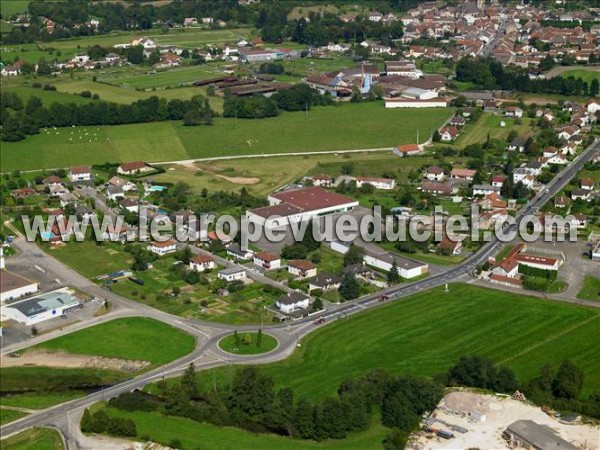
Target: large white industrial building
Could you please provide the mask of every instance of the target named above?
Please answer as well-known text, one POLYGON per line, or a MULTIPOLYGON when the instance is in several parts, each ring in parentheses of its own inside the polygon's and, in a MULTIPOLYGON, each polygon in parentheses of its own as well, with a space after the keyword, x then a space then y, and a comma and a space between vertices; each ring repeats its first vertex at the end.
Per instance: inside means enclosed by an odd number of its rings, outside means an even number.
POLYGON ((0 303, 5 303, 6 301, 15 300, 36 293, 38 290, 38 283, 6 270, 2 270, 0 273, 0 303))
POLYGON ((76 297, 72 295, 72 291, 66 288, 63 288, 58 290, 12 303, 2 306, 2 316, 3 320, 11 319, 28 326, 63 315, 72 310, 80 307, 81 303, 76 297))

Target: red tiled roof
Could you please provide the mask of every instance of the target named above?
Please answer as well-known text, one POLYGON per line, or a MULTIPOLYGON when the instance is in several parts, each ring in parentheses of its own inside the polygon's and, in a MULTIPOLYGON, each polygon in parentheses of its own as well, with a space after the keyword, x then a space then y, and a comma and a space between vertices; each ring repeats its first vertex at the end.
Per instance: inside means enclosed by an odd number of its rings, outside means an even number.
POLYGON ((275 198, 302 211, 307 212, 330 207, 334 207, 356 202, 348 197, 317 187, 304 188, 284 191, 270 196, 275 198))
POLYGON ((123 171, 128 172, 138 170, 140 170, 146 167, 146 164, 142 161, 134 161, 136 162, 132 162, 121 164, 119 168, 123 171))
POLYGON ((396 147, 397 150, 403 153, 414 152, 416 152, 420 151, 419 145, 415 144, 405 144, 396 147))
POLYGON ((270 262, 280 259, 281 258, 277 255, 272 253, 266 252, 259 252, 254 255, 255 258, 265 261, 270 262))
POLYGON ((70 169, 71 174, 84 174, 91 173, 91 167, 89 166, 75 166, 70 169))
POLYGON ((170 240, 162 241, 153 241, 151 244, 151 246, 159 248, 168 247, 174 245, 176 245, 176 241, 169 239, 170 240))
POLYGON ((197 255, 190 259, 190 261, 197 264, 201 264, 213 261, 213 258, 207 255, 197 255))
POLYGON ((289 266, 300 269, 301 270, 309 270, 315 268, 315 266, 312 262, 304 260, 291 260, 289 261, 288 262, 288 266, 289 266))

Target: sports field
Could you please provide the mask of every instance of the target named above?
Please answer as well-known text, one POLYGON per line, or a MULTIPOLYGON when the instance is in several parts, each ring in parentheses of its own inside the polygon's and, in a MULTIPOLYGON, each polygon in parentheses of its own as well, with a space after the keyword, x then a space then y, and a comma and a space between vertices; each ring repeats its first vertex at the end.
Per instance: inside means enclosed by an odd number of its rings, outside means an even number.
POLYGON ((0 441, 1 447, 7 450, 60 450, 64 449, 63 441, 60 435, 56 430, 48 428, 32 428, 0 441))
POLYGON ((94 134, 80 140, 77 131, 70 128, 46 131, 17 143, 4 143, 1 158, 2 171, 66 167, 73 165, 128 161, 143 159, 148 162, 179 160, 222 156, 302 152, 391 147, 405 143, 415 142, 418 129, 423 141, 453 113, 450 109, 431 108, 416 111, 398 110, 386 110, 381 103, 345 104, 335 107, 317 107, 306 116, 304 112, 284 113, 275 118, 250 120, 221 118, 215 118, 213 126, 185 127, 177 121, 116 126, 86 127, 94 134))
MULTIPOLYGON (((348 378, 355 378, 372 369, 384 368, 393 373, 410 373, 429 376, 445 371, 464 354, 478 354, 491 358, 498 364, 505 364, 514 370, 519 380, 526 381, 534 376, 542 365, 549 362, 556 366, 565 358, 571 359, 585 372, 584 395, 600 388, 600 347, 590 343, 600 341, 600 311, 568 305, 461 284, 452 284, 447 294, 441 287, 411 296, 408 300, 394 303, 326 326, 308 336, 290 358, 260 368, 273 377, 278 386, 289 386, 297 399, 304 396, 315 399, 334 394, 341 381, 348 378)), ((232 376, 231 368, 219 368, 216 379, 227 380, 232 376)), ((208 387, 213 379, 210 373, 201 372, 198 379, 208 387)))
POLYGON ((195 346, 195 341, 193 337, 162 322, 147 318, 136 317, 130 318, 117 319, 59 337, 33 347, 35 349, 44 349, 50 351, 65 351, 70 353, 97 356, 146 361, 154 365, 160 366, 183 356, 193 350, 195 346))

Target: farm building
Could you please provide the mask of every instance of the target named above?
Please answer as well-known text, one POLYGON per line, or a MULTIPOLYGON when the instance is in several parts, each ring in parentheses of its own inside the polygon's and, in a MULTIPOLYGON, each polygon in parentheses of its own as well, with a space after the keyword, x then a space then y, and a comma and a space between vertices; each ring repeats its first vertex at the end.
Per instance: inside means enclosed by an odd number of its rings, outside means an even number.
POLYGON ((562 438, 548 426, 541 425, 531 420, 519 420, 509 425, 502 435, 508 441, 511 448, 519 447, 539 450, 543 450, 553 448, 559 448, 562 450, 575 450, 578 448, 562 438))

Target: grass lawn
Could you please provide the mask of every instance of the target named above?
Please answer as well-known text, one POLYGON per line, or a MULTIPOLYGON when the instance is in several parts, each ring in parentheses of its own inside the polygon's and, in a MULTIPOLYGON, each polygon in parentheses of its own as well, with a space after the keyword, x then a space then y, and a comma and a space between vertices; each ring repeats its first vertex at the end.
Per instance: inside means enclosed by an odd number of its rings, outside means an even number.
POLYGON ((1 12, 3 18, 9 18, 16 14, 27 12, 28 8, 29 0, 11 0, 2 2, 1 12))
MULTIPOLYGON (((27 413, 19 411, 13 410, 4 409, 0 409, 0 425, 3 425, 23 417, 27 415, 27 413)), ((4 444, 2 441, 2 447, 4 450, 4 444)))
POLYGON ((532 119, 528 118, 522 118, 523 124, 519 125, 515 125, 515 120, 490 113, 484 113, 476 123, 467 125, 455 142, 456 145, 462 147, 476 143, 482 143, 486 142, 488 133, 492 139, 506 139, 511 131, 515 130, 521 137, 532 128, 529 124, 532 119), (500 125, 501 120, 505 122, 506 126, 502 129, 500 125))
POLYGON ((2 448, 8 450, 60 450, 64 449, 63 441, 58 431, 48 428, 31 428, 1 441, 2 448))
POLYGON ((416 111, 399 110, 386 110, 380 102, 359 104, 345 104, 334 107, 318 107, 308 113, 308 117, 302 112, 289 113, 284 112, 276 118, 239 120, 224 118, 215 118, 213 126, 185 127, 177 121, 115 126, 87 127, 96 134, 87 140, 76 137, 70 141, 72 128, 62 129, 29 137, 23 141, 12 143, 2 143, 1 166, 4 171, 65 167, 77 164, 103 163, 107 161, 119 162, 137 160, 142 153, 145 161, 150 162, 223 156, 272 153, 324 151, 371 148, 385 148, 414 141, 419 128, 421 137, 430 135, 451 113, 450 109, 438 108, 424 109, 416 111), (360 127, 347 125, 358 122, 362 123, 360 127))
POLYGON ((1 404, 5 406, 11 406, 32 409, 44 409, 50 406, 66 402, 80 397, 85 395, 84 391, 78 392, 74 391, 72 392, 49 392, 44 394, 32 393, 19 394, 2 397, 1 404))
MULTIPOLYGON (((564 359, 571 358, 585 373, 584 396, 600 388, 600 347, 589 344, 600 340, 600 312, 596 310, 548 301, 461 284, 452 284, 447 294, 442 287, 416 294, 405 301, 392 303, 369 312, 344 319, 311 333, 288 359, 277 363, 261 366, 261 370, 274 377, 277 386, 290 386, 296 398, 306 397, 315 399, 334 394, 341 381, 348 378, 354 378, 372 369, 385 368, 393 373, 413 373, 417 375, 430 376, 446 370, 464 354, 480 354, 512 368, 520 381, 526 381, 536 375, 538 369, 547 362, 556 366, 564 359)), ((231 368, 218 368, 216 379, 228 379, 231 368)), ((213 377, 203 371, 198 378, 208 387, 213 377)))
POLYGON ((600 82, 600 71, 596 70, 574 69, 576 70, 571 70, 560 73, 563 78, 567 78, 571 76, 575 78, 582 78, 585 82, 590 83, 595 79, 600 82))
POLYGON ((70 353, 147 361, 156 366, 164 365, 193 351, 195 344, 194 337, 167 324, 148 318, 134 317, 117 319, 56 338, 33 347, 33 349, 43 349, 51 351, 63 350, 70 353))
POLYGON ((128 86, 133 88, 150 89, 165 86, 177 86, 181 84, 187 84, 195 81, 212 78, 223 75, 222 71, 217 70, 217 66, 205 65, 196 65, 194 66, 187 66, 161 71, 155 74, 149 75, 145 73, 135 76, 124 78, 119 78, 111 81, 112 84, 116 84, 128 86))
POLYGON ((503 260, 514 247, 516 245, 510 244, 504 244, 502 247, 501 251, 499 252, 495 258, 496 261, 499 262, 503 260))
POLYGON ((110 417, 122 417, 134 419, 136 425, 138 436, 149 436, 152 440, 167 445, 175 438, 179 439, 182 443, 184 448, 211 448, 223 450, 254 449, 285 450, 306 450, 311 449, 354 450, 373 449, 380 448, 382 441, 389 430, 379 423, 372 425, 367 431, 351 434, 343 440, 328 440, 320 442, 296 440, 270 434, 256 434, 236 428, 228 427, 221 427, 209 424, 196 422, 186 418, 171 416, 165 416, 157 412, 127 412, 111 408, 104 409, 110 417))
POLYGON ((130 254, 124 252, 121 244, 109 242, 98 245, 91 240, 87 239, 81 242, 73 242, 57 247, 52 247, 48 244, 46 248, 48 253, 60 261, 68 265, 87 277, 91 279, 101 275, 113 272, 120 270, 129 269, 133 260, 130 254))
POLYGON ((600 278, 595 277, 590 275, 586 275, 581 289, 577 295, 577 298, 582 299, 600 301, 600 278))
POLYGON ((232 334, 221 339, 218 344, 221 349, 230 353, 242 355, 252 355, 270 352, 276 348, 278 344, 277 340, 272 336, 263 333, 261 347, 258 346, 258 333, 250 332, 246 333, 242 332, 237 334, 239 335, 240 344, 237 346, 235 336, 236 335, 232 334))

